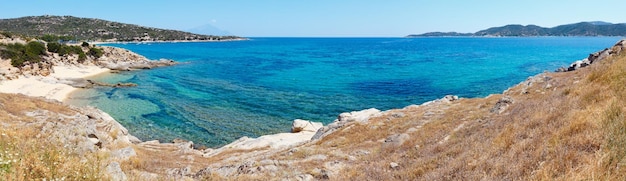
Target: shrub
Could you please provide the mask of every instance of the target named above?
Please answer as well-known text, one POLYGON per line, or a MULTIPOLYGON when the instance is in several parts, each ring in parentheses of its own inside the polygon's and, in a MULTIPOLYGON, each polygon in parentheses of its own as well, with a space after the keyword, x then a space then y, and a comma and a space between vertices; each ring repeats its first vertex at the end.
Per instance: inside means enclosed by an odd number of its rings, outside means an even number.
POLYGON ((89 47, 90 45, 90 44, 86 42, 82 42, 81 46, 84 47, 89 47))
POLYGON ((12 44, 8 44, 1 52, 3 58, 11 59, 11 64, 15 67, 21 67, 27 62, 36 63, 41 61, 41 55, 46 55, 46 48, 44 44, 36 41, 32 41, 25 45, 16 43, 12 44))
POLYGON ((0 34, 8 38, 12 38, 13 36, 13 34, 9 32, 0 32, 0 34))
POLYGON ((102 57, 102 56, 104 53, 102 49, 101 48, 97 48, 93 47, 94 48, 90 48, 87 54, 91 56, 97 58, 95 59, 102 57))
POLYGON ((61 50, 62 45, 56 42, 50 42, 52 43, 48 43, 47 46, 49 52, 55 53, 59 53, 60 48, 61 50))
POLYGON ((83 63, 86 59, 86 54, 83 52, 78 53, 79 57, 78 55, 78 61, 79 63, 83 63))
POLYGON ((70 48, 70 52, 74 54, 79 54, 84 53, 81 47, 77 46, 67 46, 70 48))

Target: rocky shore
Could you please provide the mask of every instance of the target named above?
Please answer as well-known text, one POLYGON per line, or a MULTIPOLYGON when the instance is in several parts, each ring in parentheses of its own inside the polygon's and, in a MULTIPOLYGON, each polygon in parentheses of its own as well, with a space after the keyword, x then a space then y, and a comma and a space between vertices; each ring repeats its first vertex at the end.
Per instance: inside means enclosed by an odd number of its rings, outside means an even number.
MULTIPOLYGON (((41 106, 8 113, 12 119, 0 117, 0 127, 5 130, 15 127, 36 127, 38 138, 63 145, 80 157, 103 155, 96 166, 103 172, 102 178, 113 180, 212 180, 230 179, 241 180, 334 180, 357 179, 394 180, 483 179, 487 180, 577 178, 575 174, 586 173, 610 154, 600 149, 603 143, 601 138, 589 137, 594 129, 601 127, 588 119, 568 124, 588 115, 597 116, 599 111, 591 109, 607 106, 601 103, 600 89, 591 91, 589 86, 600 76, 591 64, 608 67, 619 60, 626 48, 626 41, 622 40, 612 47, 590 55, 586 62, 575 63, 559 72, 539 74, 503 92, 483 98, 470 99, 448 96, 418 105, 411 105, 403 108, 383 111, 374 108, 340 114, 333 122, 325 126, 321 124, 304 120, 293 120, 292 133, 283 133, 252 138, 243 137, 218 149, 194 149, 193 142, 182 140, 173 140, 170 144, 157 141, 140 141, 106 113, 91 107, 78 108, 55 101, 18 95, 0 94, 0 106, 14 104, 16 100, 27 100, 41 106), (579 141, 570 141, 568 137, 576 137, 579 141), (561 167, 562 162, 569 164, 561 167)), ((167 60, 151 63, 144 57, 122 49, 106 47, 104 56, 97 60, 90 60, 87 64, 121 71, 150 68, 175 64, 167 60)), ((45 66, 11 72, 5 79, 13 79, 28 76, 39 76, 58 71, 53 67, 58 65, 83 66, 73 63, 71 58, 58 61, 53 58, 50 70, 45 66)), ((57 83, 82 87, 99 86, 99 83, 73 79, 56 79, 57 83)))
MULTIPOLYGON (((19 93, 31 96, 40 96, 51 99, 62 101, 67 98, 69 94, 75 90, 80 89, 91 88, 97 86, 122 87, 131 87, 137 85, 123 82, 112 84, 97 82, 87 78, 93 76, 103 73, 121 71, 127 71, 176 65, 177 62, 170 60, 150 60, 145 57, 125 49, 113 47, 97 46, 103 53, 100 57, 87 56, 83 61, 78 54, 60 55, 59 53, 47 52, 40 62, 26 65, 19 68, 13 66, 10 59, 4 59, 0 58, 0 92, 9 93, 19 93)), ((26 44, 26 40, 19 38, 0 37, 0 43, 6 44, 15 43, 19 43, 26 44)), ((81 48, 86 52, 95 45, 81 48)))

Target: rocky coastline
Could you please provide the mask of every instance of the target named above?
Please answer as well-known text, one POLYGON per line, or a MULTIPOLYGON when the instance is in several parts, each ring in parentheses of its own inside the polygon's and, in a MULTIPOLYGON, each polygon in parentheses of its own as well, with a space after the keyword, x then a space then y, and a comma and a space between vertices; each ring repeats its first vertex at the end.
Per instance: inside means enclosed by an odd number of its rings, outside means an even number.
MULTIPOLYGON (((110 180, 130 180, 137 177, 146 180, 164 179, 169 180, 194 180, 236 178, 242 179, 281 178, 292 180, 318 180, 350 178, 360 173, 344 173, 345 169, 362 169, 350 165, 368 160, 368 167, 375 167, 380 170, 368 170, 372 172, 382 172, 393 173, 409 167, 403 156, 390 155, 396 150, 408 152, 415 150, 432 149, 442 151, 446 150, 438 147, 428 149, 428 145, 445 145, 454 142, 463 129, 494 125, 496 121, 511 114, 512 107, 528 98, 521 97, 526 95, 540 96, 565 87, 566 83, 556 81, 562 79, 570 81, 563 74, 621 55, 626 47, 626 40, 622 40, 610 48, 591 54, 587 59, 573 63, 570 67, 557 70, 558 73, 545 73, 534 76, 500 94, 478 99, 466 99, 451 95, 419 105, 412 105, 399 109, 383 111, 374 108, 340 114, 335 121, 325 126, 321 124, 304 120, 293 120, 292 133, 283 133, 252 138, 243 137, 218 149, 194 149, 193 142, 182 140, 174 140, 170 143, 161 143, 157 141, 142 141, 133 136, 121 125, 106 113, 91 107, 80 108, 63 104, 57 101, 38 98, 32 101, 66 107, 70 110, 63 114, 42 108, 25 112, 26 119, 0 124, 2 126, 41 127, 39 135, 48 135, 41 139, 52 139, 74 149, 78 155, 97 153, 109 156, 101 160, 101 165, 110 180), (445 124, 454 124, 453 130, 442 126, 436 128, 449 131, 438 133, 425 142, 416 142, 411 140, 414 136, 427 131, 425 127, 438 120, 449 120, 445 124), (460 110, 466 111, 459 115, 446 115, 460 110), (390 154, 389 158, 377 158, 381 154, 390 154), (377 130, 379 134, 372 134, 370 130, 377 130), (359 145, 343 149, 347 145, 359 145), (374 158, 382 161, 372 162, 374 158), (160 156, 156 161, 154 155, 160 156)), ((174 65, 177 63, 169 60, 151 61, 142 56, 123 49, 104 46, 104 56, 98 59, 89 60, 86 64, 119 71, 124 71, 174 65)), ((54 72, 53 65, 64 65, 79 66, 73 57, 56 57, 52 54, 49 58, 50 66, 36 66, 22 70, 5 69, 4 80, 18 79, 22 76, 45 76, 54 72)), ((95 86, 133 86, 129 84, 104 85, 84 79, 59 79, 58 83, 84 88, 95 86)), ((34 99, 19 95, 20 99, 34 99)), ((426 174, 425 178, 437 178, 426 174)))

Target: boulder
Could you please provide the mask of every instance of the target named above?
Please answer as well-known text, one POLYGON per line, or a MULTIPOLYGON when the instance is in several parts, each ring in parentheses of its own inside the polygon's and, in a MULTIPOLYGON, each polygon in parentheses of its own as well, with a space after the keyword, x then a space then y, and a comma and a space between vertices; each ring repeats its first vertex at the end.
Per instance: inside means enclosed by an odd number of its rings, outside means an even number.
POLYGON ((130 159, 132 157, 137 155, 135 151, 131 146, 124 148, 111 152, 111 157, 117 159, 121 161, 130 159))
POLYGON ((110 180, 115 181, 123 181, 128 180, 128 179, 126 175, 122 170, 119 163, 117 162, 112 162, 105 168, 107 173, 109 174, 110 180))
POLYGON ((323 124, 318 122, 313 122, 305 120, 297 119, 295 120, 293 120, 292 125, 291 131, 292 133, 296 133, 304 131, 315 132, 320 128, 324 125, 323 124))
POLYGON ((355 121, 362 122, 366 122, 368 121, 370 117, 381 112, 380 110, 374 108, 370 108, 365 110, 349 112, 350 113, 341 113, 338 117, 334 122, 351 122, 355 121))
POLYGON ((495 113, 499 114, 503 112, 507 109, 509 105, 514 103, 514 101, 511 97, 505 96, 507 97, 503 97, 500 99, 498 101, 490 111, 491 113, 495 113))
POLYGON ((398 169, 399 168, 399 164, 395 162, 391 162, 390 164, 390 168, 394 169, 398 169))
POLYGON ((395 134, 390 136, 386 138, 383 144, 382 143, 383 148, 393 148, 401 146, 404 142, 410 139, 410 137, 408 134, 404 133, 402 134, 395 134))
POLYGON ((371 109, 368 109, 360 111, 355 111, 347 113, 341 113, 336 120, 332 123, 317 130, 316 134, 310 140, 316 140, 320 139, 325 136, 330 134, 335 131, 345 126, 354 122, 368 122, 370 118, 379 116, 381 115, 381 111, 372 107, 371 109))

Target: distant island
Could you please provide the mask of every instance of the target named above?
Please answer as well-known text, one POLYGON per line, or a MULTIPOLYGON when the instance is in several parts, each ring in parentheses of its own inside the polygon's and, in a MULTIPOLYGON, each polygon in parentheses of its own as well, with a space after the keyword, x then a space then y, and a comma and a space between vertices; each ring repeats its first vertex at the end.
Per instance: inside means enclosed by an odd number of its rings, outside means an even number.
POLYGON ((473 33, 443 32, 432 32, 421 34, 408 35, 407 37, 432 37, 455 36, 477 36, 500 37, 517 37, 540 36, 626 36, 626 23, 615 24, 601 21, 595 21, 593 22, 584 22, 562 25, 550 28, 547 28, 534 25, 508 25, 500 27, 493 27, 473 33))
POLYGON ((40 37, 50 35, 65 37, 70 40, 79 41, 114 42, 133 42, 156 41, 222 41, 244 39, 236 36, 222 36, 204 35, 175 30, 170 30, 147 27, 104 20, 91 18, 84 18, 69 16, 55 16, 45 15, 43 16, 32 16, 9 19, 0 19, 0 31, 8 32, 31 37, 40 37))

